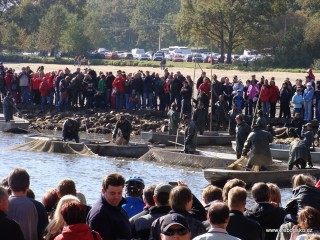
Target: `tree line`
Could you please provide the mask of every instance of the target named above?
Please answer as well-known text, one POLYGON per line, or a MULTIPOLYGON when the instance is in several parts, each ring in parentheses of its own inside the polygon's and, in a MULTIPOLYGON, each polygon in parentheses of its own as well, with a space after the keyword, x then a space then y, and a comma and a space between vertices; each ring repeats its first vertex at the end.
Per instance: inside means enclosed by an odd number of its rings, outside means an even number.
POLYGON ((28 51, 53 52, 61 51, 70 55, 86 54, 88 51, 102 47, 112 50, 129 50, 136 47, 152 50, 173 45, 184 45, 196 48, 206 48, 227 57, 219 60, 231 63, 231 54, 240 53, 245 49, 253 49, 260 53, 264 53, 270 57, 262 60, 264 65, 282 67, 308 67, 320 56, 320 40, 318 36, 320 32, 320 0, 174 0, 57 0, 53 1, 41 0, 23 0, 19 1, 7 0, 0 2, 0 49, 12 52, 21 51, 28 51))

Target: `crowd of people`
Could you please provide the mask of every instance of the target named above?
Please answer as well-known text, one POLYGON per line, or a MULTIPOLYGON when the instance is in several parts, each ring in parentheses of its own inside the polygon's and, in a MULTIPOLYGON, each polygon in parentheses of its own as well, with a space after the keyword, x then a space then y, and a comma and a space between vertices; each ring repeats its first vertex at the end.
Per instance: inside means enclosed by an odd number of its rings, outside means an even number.
POLYGON ((58 110, 62 111, 72 108, 111 108, 119 110, 126 109, 137 110, 156 109, 162 111, 169 111, 172 103, 176 103, 177 111, 182 114, 192 116, 192 103, 197 109, 201 101, 208 114, 210 100, 212 104, 212 110, 219 125, 224 123, 231 109, 253 117, 257 103, 262 110, 265 118, 276 118, 276 104, 280 104, 280 111, 278 117, 290 118, 296 113, 300 113, 305 121, 309 121, 314 118, 320 120, 320 82, 315 82, 315 76, 310 68, 304 81, 298 78, 293 86, 289 79, 285 79, 279 90, 274 77, 269 80, 262 77, 257 81, 256 75, 252 75, 250 80, 243 81, 236 76, 231 80, 227 77, 222 77, 219 81, 217 76, 207 77, 206 72, 202 72, 201 77, 194 83, 189 75, 185 76, 179 71, 174 73, 165 68, 162 74, 139 71, 135 73, 129 73, 119 70, 115 75, 111 72, 97 72, 92 69, 86 68, 82 71, 79 67, 73 73, 67 68, 47 73, 42 65, 35 72, 27 66, 22 68, 20 72, 0 63, 0 92, 4 98, 9 91, 16 103, 30 103, 42 105, 42 111, 55 106, 58 110), (293 109, 292 114, 290 110, 291 104, 293 109))
POLYGON ((293 177, 292 182, 292 197, 285 207, 282 206, 280 189, 276 184, 260 182, 254 184, 250 191, 254 202, 249 205, 247 185, 244 181, 237 179, 232 179, 226 182, 222 189, 213 185, 209 185, 203 189, 201 200, 197 199, 185 183, 180 181, 154 184, 146 187, 142 178, 134 176, 126 180, 120 173, 110 173, 103 178, 101 192, 97 194, 97 202, 92 206, 88 206, 84 195, 78 192, 74 180, 66 178, 60 181, 57 186, 50 189, 43 195, 42 202, 37 201, 30 187, 30 176, 24 168, 16 168, 1 182, 0 191, 0 221, 1 239, 26 240, 47 239, 61 240, 130 239, 176 239, 187 240, 191 239, 230 240, 311 240, 320 239, 320 185, 313 176, 300 174, 293 177))

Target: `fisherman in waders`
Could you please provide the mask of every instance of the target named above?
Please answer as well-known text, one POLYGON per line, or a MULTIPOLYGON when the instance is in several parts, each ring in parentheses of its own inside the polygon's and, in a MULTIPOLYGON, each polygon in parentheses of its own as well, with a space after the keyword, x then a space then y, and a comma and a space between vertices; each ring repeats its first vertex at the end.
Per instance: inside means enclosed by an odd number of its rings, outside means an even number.
POLYGON ((197 129, 195 124, 194 121, 192 121, 188 115, 185 115, 184 118, 185 129, 184 140, 184 152, 186 153, 193 154, 196 149, 197 141, 197 129))
POLYGON ((311 156, 309 147, 307 145, 306 140, 297 139, 290 143, 289 152, 288 166, 288 170, 292 170, 293 166, 295 166, 299 169, 305 169, 308 162, 308 165, 311 169, 313 166, 311 159, 311 156))
POLYGON ((193 117, 193 121, 195 122, 197 129, 198 130, 200 135, 204 135, 203 134, 207 125, 208 119, 207 109, 204 108, 204 104, 201 102, 199 102, 198 107, 194 112, 193 117))
POLYGON ((169 135, 176 135, 179 126, 180 118, 180 114, 176 109, 176 103, 172 103, 171 105, 171 109, 169 110, 167 114, 169 118, 169 135))
POLYGON ((79 125, 78 121, 74 119, 69 118, 64 122, 63 127, 63 141, 68 141, 66 140, 72 141, 73 139, 77 142, 75 143, 79 143, 79 125))
POLYGON ((4 98, 3 103, 3 112, 4 114, 5 122, 11 122, 9 121, 13 119, 13 112, 15 108, 16 110, 16 105, 13 99, 11 92, 8 92, 6 97, 4 98))
POLYGON ((237 158, 238 160, 241 156, 244 145, 245 142, 247 138, 251 131, 251 129, 249 125, 244 121, 243 116, 242 114, 238 114, 235 119, 237 124, 236 127, 236 150, 237 158))
POLYGON ((132 126, 130 122, 124 117, 126 116, 120 116, 119 120, 117 122, 112 136, 113 140, 113 142, 117 144, 118 145, 126 145, 129 143, 131 131, 132 131, 132 126))

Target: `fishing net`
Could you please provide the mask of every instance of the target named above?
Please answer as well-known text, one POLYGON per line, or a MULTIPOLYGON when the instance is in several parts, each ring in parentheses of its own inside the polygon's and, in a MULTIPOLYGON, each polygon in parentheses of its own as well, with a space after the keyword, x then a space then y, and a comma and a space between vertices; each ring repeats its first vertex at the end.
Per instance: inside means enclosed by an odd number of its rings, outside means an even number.
POLYGON ((171 150, 173 151, 163 149, 153 148, 143 155, 138 160, 155 162, 163 164, 168 164, 171 166, 182 166, 195 169, 218 168, 225 168, 235 160, 233 159, 229 159, 222 156, 224 154, 217 153, 213 153, 209 156, 199 155, 202 153, 194 154, 185 154, 180 152, 176 150, 171 150))
POLYGON ((59 153, 76 154, 84 156, 98 156, 90 150, 84 143, 79 143, 65 142, 56 140, 44 139, 36 139, 31 141, 30 141, 20 145, 9 148, 8 150, 13 150, 30 151, 28 152, 35 151, 41 152, 59 153))

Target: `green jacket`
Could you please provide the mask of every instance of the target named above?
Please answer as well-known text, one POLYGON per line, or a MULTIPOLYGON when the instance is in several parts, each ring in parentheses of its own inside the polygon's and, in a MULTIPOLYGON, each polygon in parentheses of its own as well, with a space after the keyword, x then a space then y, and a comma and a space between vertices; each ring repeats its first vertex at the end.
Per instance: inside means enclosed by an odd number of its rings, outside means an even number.
POLYGON ((105 79, 100 79, 98 83, 98 88, 101 93, 105 93, 106 91, 106 84, 105 79))

